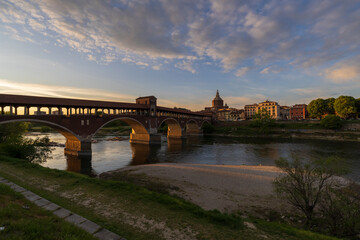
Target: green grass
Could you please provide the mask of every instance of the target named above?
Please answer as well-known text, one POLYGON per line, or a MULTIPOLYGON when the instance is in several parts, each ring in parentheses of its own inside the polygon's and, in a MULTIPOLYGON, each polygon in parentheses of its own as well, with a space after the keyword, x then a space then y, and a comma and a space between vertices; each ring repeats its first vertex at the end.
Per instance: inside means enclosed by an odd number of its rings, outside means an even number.
POLYGON ((6 185, 0 183, 0 227, 5 227, 4 231, 0 231, 0 239, 42 239, 46 240, 51 239, 96 239, 86 232, 63 220, 55 216, 51 213, 36 206, 26 199, 20 194, 14 191, 6 185), (24 205, 28 205, 29 209, 22 208, 24 205))
POLYGON ((196 205, 177 197, 152 191, 146 188, 127 182, 91 178, 78 174, 46 168, 19 160, 0 156, 0 175, 52 201, 109 229, 130 240, 135 239, 178 239, 187 237, 199 239, 262 239, 261 235, 266 235, 268 239, 305 239, 304 236, 311 236, 307 239, 316 239, 320 236, 324 239, 332 239, 321 235, 293 228, 287 231, 276 230, 278 226, 269 227, 252 220, 258 228, 258 232, 243 226, 243 220, 239 214, 226 214, 215 211, 206 211, 196 205))

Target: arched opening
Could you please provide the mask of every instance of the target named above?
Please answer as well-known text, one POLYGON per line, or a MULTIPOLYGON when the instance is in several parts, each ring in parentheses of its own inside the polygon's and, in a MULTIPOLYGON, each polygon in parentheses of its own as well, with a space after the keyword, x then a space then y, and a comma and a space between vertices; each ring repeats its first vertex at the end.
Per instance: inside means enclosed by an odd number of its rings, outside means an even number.
POLYGON ((212 133, 214 131, 214 127, 209 121, 205 120, 204 120, 201 125, 202 132, 205 134, 212 133))
POLYGON ((198 124, 196 121, 191 119, 192 120, 189 120, 186 124, 186 134, 199 134, 200 132, 198 124))
MULTIPOLYGON (((142 123, 133 118, 124 117, 120 117, 120 118, 113 119, 107 122, 98 129, 96 131, 93 135, 93 136, 101 129, 112 122, 117 121, 121 121, 125 123, 130 126, 132 130, 130 134, 130 142, 135 143, 143 143, 148 144, 153 141, 154 141, 153 136, 150 135, 148 131, 142 123)), ((159 140, 160 142, 160 137, 159 140)))
POLYGON ((51 140, 49 144, 53 149, 51 154, 52 158, 41 164, 44 166, 62 166, 64 170, 86 173, 91 172, 91 142, 85 141, 68 129, 60 125, 48 121, 33 119, 17 119, 0 122, 1 125, 13 123, 28 123, 26 137, 30 138, 47 137, 51 140), (62 164, 57 161, 64 161, 64 157, 66 161, 66 165, 62 164))
POLYGON ((167 130, 167 137, 170 138, 181 138, 183 135, 183 131, 178 121, 172 118, 168 118, 162 121, 160 125, 161 127, 164 122, 165 124, 166 123, 168 127, 167 130))

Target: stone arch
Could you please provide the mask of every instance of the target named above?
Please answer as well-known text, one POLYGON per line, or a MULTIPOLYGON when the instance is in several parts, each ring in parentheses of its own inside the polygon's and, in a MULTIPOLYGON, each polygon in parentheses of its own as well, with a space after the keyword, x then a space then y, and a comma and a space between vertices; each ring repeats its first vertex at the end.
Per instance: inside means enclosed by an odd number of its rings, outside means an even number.
POLYGON ((174 138, 181 138, 183 135, 183 130, 180 125, 180 124, 176 119, 172 118, 166 118, 159 124, 159 128, 164 122, 168 125, 167 137, 174 138))
POLYGON ((187 121, 186 126, 186 134, 198 134, 200 132, 198 122, 193 119, 191 119, 187 121))
POLYGON ((15 119, 11 120, 5 121, 0 122, 0 124, 12 123, 17 122, 34 122, 41 123, 54 129, 63 135, 66 139, 65 147, 64 152, 66 154, 72 155, 76 155, 76 157, 80 153, 87 155, 91 154, 91 142, 85 141, 82 140, 81 137, 76 134, 70 130, 58 124, 51 122, 43 120, 33 119, 15 119))
POLYGON ((133 118, 125 117, 118 117, 120 118, 115 118, 108 121, 102 125, 102 126, 97 129, 93 135, 93 136, 102 128, 106 125, 114 121, 119 120, 123 121, 131 127, 132 127, 132 132, 135 134, 149 134, 148 130, 145 127, 142 123, 133 118))
POLYGON ((200 126, 201 130, 205 122, 206 123, 212 125, 210 124, 212 123, 207 120, 203 120, 200 126))
POLYGON ((120 120, 126 123, 130 126, 132 127, 132 132, 130 135, 130 142, 137 143, 147 143, 147 144, 152 140, 150 135, 148 131, 142 123, 137 120, 133 118, 125 117, 118 117, 120 118, 115 118, 108 121, 96 130, 93 136, 103 127, 111 122, 118 120, 120 120))

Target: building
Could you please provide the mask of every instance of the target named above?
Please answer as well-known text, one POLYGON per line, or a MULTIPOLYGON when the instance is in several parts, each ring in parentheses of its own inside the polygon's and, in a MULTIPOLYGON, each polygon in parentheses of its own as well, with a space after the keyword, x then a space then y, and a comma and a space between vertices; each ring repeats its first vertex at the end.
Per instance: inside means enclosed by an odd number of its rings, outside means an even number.
POLYGON ((276 119, 280 119, 280 107, 277 102, 271 101, 266 100, 266 101, 259 103, 257 108, 257 112, 259 112, 263 110, 264 109, 270 114, 271 118, 276 119))
POLYGON ((205 107, 205 109, 203 112, 207 113, 212 115, 213 119, 219 120, 222 121, 233 121, 244 120, 245 118, 245 114, 244 110, 240 110, 235 108, 230 108, 225 102, 225 106, 223 100, 220 96, 218 89, 215 97, 212 101, 212 106, 210 107, 205 107))
POLYGON ((257 111, 258 104, 253 104, 251 105, 245 105, 244 110, 245 108, 245 118, 248 119, 252 119, 253 115, 258 112, 257 111))
POLYGON ((307 118, 308 117, 307 106, 306 104, 296 104, 290 108, 290 119, 293 120, 303 120, 307 118))
POLYGON ((290 118, 290 107, 286 106, 280 106, 280 119, 283 120, 289 120, 290 118))
POLYGON ((280 119, 280 107, 277 102, 267 100, 267 101, 259 103, 260 104, 245 105, 245 118, 248 119, 252 119, 254 114, 255 114, 263 110, 264 109, 268 112, 273 119, 280 119))
POLYGON ((242 109, 238 110, 231 111, 229 117, 231 118, 228 120, 234 121, 238 121, 245 120, 245 111, 242 109))

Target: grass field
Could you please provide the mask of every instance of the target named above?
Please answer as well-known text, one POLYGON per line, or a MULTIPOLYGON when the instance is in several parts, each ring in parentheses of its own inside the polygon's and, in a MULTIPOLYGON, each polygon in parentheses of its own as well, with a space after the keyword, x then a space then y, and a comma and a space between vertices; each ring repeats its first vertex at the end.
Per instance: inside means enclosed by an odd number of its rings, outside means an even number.
POLYGON ((88 240, 96 239, 86 232, 63 220, 55 216, 51 213, 37 206, 26 199, 20 194, 16 192, 6 185, 0 183, 0 227, 4 227, 4 229, 0 231, 0 239, 25 239, 23 240, 30 239, 44 240, 53 239, 90 239, 88 240))
POLYGON ((217 211, 206 211, 191 203, 167 194, 155 192, 143 187, 138 186, 132 183, 91 178, 78 174, 57 170, 50 169, 28 163, 21 160, 0 156, 0 175, 63 207, 68 209, 130 240, 135 239, 256 239, 307 239, 322 239, 326 240, 334 238, 291 227, 285 224, 247 217, 243 218, 240 213, 232 214, 224 214, 217 211), (243 222, 249 222, 255 225, 256 229, 244 226, 243 222))

